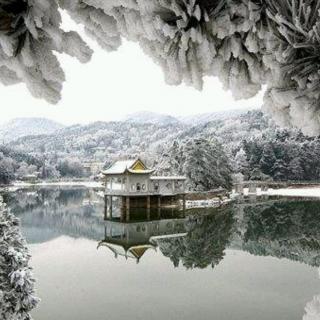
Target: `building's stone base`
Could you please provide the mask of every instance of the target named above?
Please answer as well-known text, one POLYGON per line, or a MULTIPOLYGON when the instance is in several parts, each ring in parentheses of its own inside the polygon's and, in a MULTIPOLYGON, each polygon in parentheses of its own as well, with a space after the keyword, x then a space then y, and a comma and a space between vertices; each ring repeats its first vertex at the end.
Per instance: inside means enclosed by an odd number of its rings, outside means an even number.
MULTIPOLYGON (((150 202, 148 201, 148 197, 146 196, 141 196, 139 197, 129 197, 130 201, 129 205, 130 209, 137 208, 148 208, 169 207, 178 207, 182 206, 180 201, 181 197, 179 196, 149 196, 150 202)), ((121 197, 122 204, 122 208, 126 209, 127 207, 128 202, 127 197, 121 197)))

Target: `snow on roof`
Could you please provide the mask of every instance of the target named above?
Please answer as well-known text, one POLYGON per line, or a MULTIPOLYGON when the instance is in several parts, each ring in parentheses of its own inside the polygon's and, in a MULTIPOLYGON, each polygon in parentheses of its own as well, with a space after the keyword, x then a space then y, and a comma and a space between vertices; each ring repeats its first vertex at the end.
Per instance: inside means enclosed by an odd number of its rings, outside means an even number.
POLYGON ((124 160, 122 161, 118 161, 114 163, 111 167, 104 171, 102 172, 105 174, 123 174, 128 168, 132 167, 136 160, 124 160))
POLYGON ((103 174, 108 175, 112 175, 123 174, 127 171, 131 173, 144 174, 149 174, 155 171, 153 169, 139 170, 132 170, 132 168, 138 161, 142 162, 141 161, 140 159, 134 159, 132 160, 128 160, 118 161, 114 163, 111 167, 104 171, 102 171, 103 174))
POLYGON ((112 239, 110 242, 106 240, 104 240, 98 243, 98 249, 103 246, 106 247, 112 251, 115 255, 117 257, 118 255, 127 257, 128 258, 140 259, 148 249, 155 249, 155 246, 151 244, 144 244, 127 247, 121 244, 112 243, 112 239))
POLYGON ((182 176, 153 176, 149 179, 154 180, 186 180, 186 177, 182 176))

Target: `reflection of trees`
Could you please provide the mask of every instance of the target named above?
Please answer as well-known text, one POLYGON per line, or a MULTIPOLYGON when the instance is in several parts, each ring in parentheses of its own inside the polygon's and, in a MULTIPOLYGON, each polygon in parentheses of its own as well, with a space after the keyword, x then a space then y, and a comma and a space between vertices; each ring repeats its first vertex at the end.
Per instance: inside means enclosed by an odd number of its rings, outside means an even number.
POLYGON ((242 237, 242 249, 257 255, 269 255, 280 258, 284 257, 296 261, 300 261, 308 264, 312 266, 320 266, 320 213, 318 201, 283 201, 265 205, 259 205, 249 206, 244 209, 244 217, 246 229, 242 237))
POLYGON ((85 237, 93 239, 100 239, 103 233, 103 229, 101 226, 101 221, 103 213, 103 202, 96 196, 92 190, 81 188, 66 188, 62 189, 56 188, 42 188, 44 189, 26 190, 7 196, 7 200, 13 212, 19 216, 22 222, 23 231, 29 242, 40 242, 49 240, 63 234, 75 237, 85 237), (86 203, 82 202, 87 199, 86 203))
MULTIPOLYGON (((235 249, 243 250, 255 255, 279 257, 302 262, 312 266, 320 266, 320 218, 319 201, 273 200, 264 201, 263 203, 250 203, 238 204, 222 209, 198 210, 188 211, 188 216, 186 224, 187 235, 183 237, 160 238, 156 241, 165 257, 170 258, 175 266, 180 264, 188 268, 204 268, 210 265, 215 266, 222 260, 226 246, 235 249)), ((73 237, 85 237, 90 239, 101 240, 104 236, 103 232, 102 217, 104 209, 103 199, 98 198, 93 191, 83 188, 43 188, 45 189, 26 190, 9 195, 7 200, 13 212, 19 216, 22 222, 23 233, 30 242, 40 242, 47 241, 61 235, 67 235, 73 237)))
POLYGON ((43 209, 45 205, 49 205, 52 210, 58 207, 65 206, 71 207, 72 206, 78 206, 82 204, 83 199, 90 196, 90 190, 83 188, 65 188, 61 189, 58 187, 51 187, 49 188, 38 188, 32 189, 18 190, 17 192, 6 195, 6 201, 14 213, 17 214, 24 213, 29 210, 43 209))
POLYGON ((18 219, 4 209, 0 200, 0 319, 5 320, 19 319, 24 320, 31 319, 29 312, 37 305, 38 300, 34 295, 34 282, 31 270, 28 266, 29 256, 25 241, 21 236, 18 219))
POLYGON ((214 266, 218 265, 224 256, 224 252, 229 241, 229 238, 232 232, 234 220, 230 209, 222 209, 224 210, 219 210, 209 215, 190 215, 186 224, 187 234, 185 237, 159 239, 157 242, 162 253, 172 261, 175 266, 178 266, 180 262, 185 268, 205 268, 210 265, 214 266))

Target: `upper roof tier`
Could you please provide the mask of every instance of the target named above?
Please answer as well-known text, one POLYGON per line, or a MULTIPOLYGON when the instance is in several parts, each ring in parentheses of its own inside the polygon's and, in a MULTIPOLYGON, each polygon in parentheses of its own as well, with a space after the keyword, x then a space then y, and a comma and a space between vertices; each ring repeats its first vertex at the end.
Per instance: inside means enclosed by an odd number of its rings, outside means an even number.
POLYGON ((130 160, 118 161, 113 164, 113 165, 106 170, 105 170, 101 172, 105 175, 121 175, 126 173, 139 174, 150 174, 154 172, 154 169, 151 169, 146 166, 140 159, 136 159, 134 160, 130 160))

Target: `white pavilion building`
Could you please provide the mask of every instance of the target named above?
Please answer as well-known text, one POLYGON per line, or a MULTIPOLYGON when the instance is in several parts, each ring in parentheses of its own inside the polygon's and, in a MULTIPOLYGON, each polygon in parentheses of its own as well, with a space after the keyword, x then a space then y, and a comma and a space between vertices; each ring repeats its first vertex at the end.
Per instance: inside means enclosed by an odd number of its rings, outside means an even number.
POLYGON ((177 202, 176 200, 182 197, 184 206, 185 208, 186 177, 180 176, 157 176, 153 175, 155 169, 148 168, 141 159, 118 161, 116 162, 106 170, 101 172, 104 176, 106 201, 108 201, 108 196, 112 204, 112 196, 121 197, 123 205, 126 209, 130 209, 130 201, 134 207, 141 207, 150 208, 150 206, 157 207, 161 206, 161 203, 169 203, 177 202))

